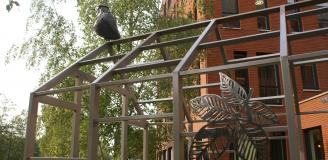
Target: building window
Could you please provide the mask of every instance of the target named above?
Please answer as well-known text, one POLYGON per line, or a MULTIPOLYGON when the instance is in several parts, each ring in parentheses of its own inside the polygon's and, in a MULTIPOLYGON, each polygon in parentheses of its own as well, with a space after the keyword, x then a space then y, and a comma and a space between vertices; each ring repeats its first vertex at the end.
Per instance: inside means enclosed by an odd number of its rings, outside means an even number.
MULTIPOLYGON (((260 85, 259 83, 260 91, 260 96, 262 97, 275 96, 280 95, 280 91, 279 72, 279 66, 277 65, 271 65, 267 66, 259 67, 258 70, 260 85)), ((264 103, 269 104, 280 105, 281 103, 281 99, 274 99, 270 100, 267 100, 263 101, 264 103)), ((269 53, 267 53, 257 53, 257 55, 265 55, 269 53)))
MULTIPOLYGON (((228 16, 232 15, 237 14, 239 13, 238 4, 238 0, 222 0, 222 16, 228 16)), ((240 21, 233 21, 231 22, 227 22, 222 25, 225 27, 236 28, 240 28, 240 21)))
MULTIPOLYGON (((291 32, 302 32, 303 30, 301 17, 294 17, 290 19, 290 26, 291 32)), ((292 13, 295 13, 299 11, 300 10, 296 10, 292 11, 292 13)))
MULTIPOLYGON (((274 140, 270 140, 270 156, 271 160, 287 160, 286 144, 286 140, 284 139, 272 139, 274 140)), ((285 136, 285 133, 283 132, 275 132, 270 134, 273 136, 285 136)))
MULTIPOLYGON (((303 30, 302 24, 302 20, 300 16, 296 17, 294 17, 290 19, 290 26, 291 32, 302 32, 303 30)), ((292 10, 291 13, 296 13, 300 11, 299 9, 294 9, 296 10, 292 10)), ((295 2, 298 2, 302 0, 300 0, 295 0, 295 2)))
POLYGON ((172 156, 173 158, 172 153, 172 147, 168 148, 168 160, 172 160, 172 156))
MULTIPOLYGON (((235 80, 244 88, 247 93, 249 92, 249 83, 248 70, 247 68, 245 69, 241 69, 235 70, 235 80)), ((243 51, 234 51, 234 59, 246 58, 247 56, 247 52, 243 51)))
MULTIPOLYGON (((322 13, 318 15, 318 23, 320 28, 323 28, 328 27, 328 13, 326 12, 324 13, 322 13)), ((328 7, 328 3, 322 3, 324 4, 319 4, 318 7, 328 7)))
POLYGON ((320 28, 323 28, 328 27, 328 13, 321 13, 320 15, 319 13, 318 19, 318 23, 320 28))
POLYGON ((301 66, 301 70, 303 83, 303 89, 319 89, 317 74, 316 64, 306 64, 301 66))
MULTIPOLYGON (((269 16, 267 15, 261 16, 263 15, 257 17, 257 19, 258 29, 261 30, 270 30, 269 16)), ((267 0, 257 0, 255 1, 256 9, 259 10, 267 8, 267 0)))
POLYGON ((313 128, 307 129, 304 131, 306 148, 307 159, 316 160, 324 160, 325 158, 324 153, 324 149, 322 135, 321 127, 317 127, 313 128))

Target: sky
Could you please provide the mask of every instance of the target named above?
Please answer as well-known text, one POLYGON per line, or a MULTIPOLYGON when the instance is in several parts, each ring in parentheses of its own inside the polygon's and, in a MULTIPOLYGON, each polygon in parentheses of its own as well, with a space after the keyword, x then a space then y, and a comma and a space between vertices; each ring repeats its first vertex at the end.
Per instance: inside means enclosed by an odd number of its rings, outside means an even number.
MULTIPOLYGON (((0 93, 3 94, 15 104, 15 112, 18 113, 23 109, 27 110, 28 108, 29 94, 35 89, 39 86, 38 82, 43 69, 42 67, 29 70, 25 68, 25 59, 12 61, 8 64, 5 64, 5 57, 8 51, 13 44, 20 44, 24 40, 25 30, 27 19, 30 14, 30 6, 31 0, 19 0, 20 5, 19 7, 15 7, 8 13, 5 7, 8 1, 2 0, 0 3, 0 70, 0 93)), ((65 5, 56 7, 57 11, 62 14, 69 19, 77 23, 77 13, 74 2, 70 1, 65 5)))

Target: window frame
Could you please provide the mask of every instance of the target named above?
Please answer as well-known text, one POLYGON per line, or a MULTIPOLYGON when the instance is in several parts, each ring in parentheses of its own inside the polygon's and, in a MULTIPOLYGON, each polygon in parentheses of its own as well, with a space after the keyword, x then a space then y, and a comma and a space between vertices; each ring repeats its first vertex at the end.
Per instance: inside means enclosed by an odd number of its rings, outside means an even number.
MULTIPOLYGON (((269 31, 271 29, 270 24, 270 19, 269 15, 260 15, 262 16, 258 16, 257 19, 257 26, 259 31, 269 31), (260 18, 264 18, 264 20, 265 28, 260 28, 259 23, 260 18)), ((255 10, 259 10, 263 9, 268 8, 268 2, 267 0, 263 0, 264 4, 264 8, 258 9, 255 10)))
MULTIPOLYGON (((249 86, 250 88, 249 79, 249 73, 247 68, 243 69, 236 69, 235 72, 234 77, 235 75, 235 79, 238 83, 237 78, 236 72, 239 71, 246 71, 247 75, 248 76, 244 77, 245 79, 244 81, 246 82, 246 86, 244 86, 241 84, 240 84, 248 94, 249 90, 249 86)), ((234 54, 234 59, 247 58, 247 51, 235 51, 233 52, 234 54)))
POLYGON ((319 84, 317 70, 317 65, 314 63, 310 64, 307 64, 301 65, 302 83, 303 91, 305 88, 305 90, 309 89, 310 90, 319 90, 320 86, 319 88, 319 84), (306 70, 305 72, 305 67, 309 66, 310 65, 311 65, 312 71, 313 82, 311 83, 308 84, 310 84, 309 86, 312 84, 315 86, 312 87, 311 85, 311 87, 305 86, 305 79, 307 79, 309 78, 304 76, 306 76, 305 74, 306 70))
POLYGON ((324 143, 323 135, 322 130, 321 124, 320 126, 312 127, 313 128, 308 128, 303 130, 305 143, 306 156, 308 159, 312 159, 313 155, 312 151, 314 151, 314 148, 313 150, 310 140, 311 142, 310 137, 312 134, 309 133, 312 131, 319 130, 320 136, 319 134, 321 141, 320 139, 322 147, 320 147, 322 152, 321 153, 322 158, 325 158, 324 143), (309 148, 310 146, 311 148, 309 148))
MULTIPOLYGON (((268 65, 260 67, 258 67, 258 73, 259 85, 258 83, 259 88, 259 92, 260 96, 264 95, 265 96, 277 96, 275 95, 266 95, 269 93, 264 93, 262 92, 262 88, 272 88, 276 89, 277 93, 277 95, 280 95, 281 93, 281 88, 279 72, 279 66, 278 64, 274 64, 272 65, 268 65), (264 67, 273 67, 274 71, 274 75, 275 82, 274 86, 268 86, 270 85, 264 86, 261 83, 261 68, 263 68, 264 67)), ((270 99, 268 100, 262 101, 267 104, 270 105, 275 105, 282 106, 282 100, 280 99, 270 99), (265 102, 270 102, 268 103, 265 102)), ((272 54, 273 53, 269 53, 257 52, 256 54, 257 56, 264 55, 272 54)))
MULTIPOLYGON (((232 0, 221 0, 221 9, 222 17, 224 17, 232 15, 239 14, 239 0, 233 0, 235 1, 235 5, 236 11, 234 12, 226 12, 224 7, 223 4, 224 4, 223 1, 234 1, 232 0)), ((224 28, 231 28, 240 29, 241 27, 241 25, 240 20, 235 20, 237 21, 233 21, 227 22, 222 24, 224 28)))

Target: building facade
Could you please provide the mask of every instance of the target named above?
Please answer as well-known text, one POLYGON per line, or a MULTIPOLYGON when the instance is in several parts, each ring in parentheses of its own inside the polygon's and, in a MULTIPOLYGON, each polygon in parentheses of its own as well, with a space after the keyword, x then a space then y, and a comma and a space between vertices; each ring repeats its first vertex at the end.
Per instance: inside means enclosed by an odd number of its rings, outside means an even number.
MULTIPOLYGON (((182 7, 185 14, 198 21, 215 18, 223 17, 281 5, 288 3, 294 3, 294 0, 183 0, 163 0, 162 15, 173 18, 180 15, 177 11, 182 7)), ((300 112, 305 111, 309 108, 313 110, 328 108, 328 103, 319 103, 317 99, 327 94, 328 88, 328 62, 319 63, 300 64, 293 70, 296 83, 294 87, 297 91, 297 94, 300 105, 300 112)), ((283 94, 282 78, 280 75, 281 70, 279 65, 269 65, 265 66, 244 69, 240 69, 227 73, 229 75, 244 87, 247 92, 249 87, 254 90, 253 97, 259 97, 278 96, 283 94)), ((263 56, 275 54, 279 54, 279 38, 271 38, 265 40, 249 42, 241 44, 218 47, 212 49, 208 49, 205 57, 200 63, 200 67, 205 68, 222 64, 228 61, 232 62, 236 59, 258 56, 263 56)), ((328 118, 328 114, 319 114, 313 117, 310 112, 309 114, 301 117, 306 157, 310 160, 319 160, 328 158, 328 142, 326 139, 328 131, 328 121, 319 121, 328 118)), ((244 36, 271 31, 279 30, 279 14, 271 14, 266 16, 261 16, 254 18, 220 24, 218 28, 220 35, 210 35, 210 39, 225 39, 244 36)), ((309 30, 328 27, 328 13, 320 13, 322 14, 303 17, 295 17, 288 20, 287 24, 289 33, 305 32, 309 30)), ((289 43, 289 54, 293 54, 308 53, 323 50, 328 50, 328 35, 321 35, 301 40, 296 40, 289 43)), ((272 160, 284 160, 288 159, 288 149, 285 139, 275 139, 270 141, 270 156, 272 160)), ((286 125, 285 109, 282 99, 272 99, 263 102, 272 107, 272 109, 279 117, 279 125, 286 125)), ((200 83, 213 83, 218 82, 219 74, 210 74, 205 76, 200 77, 200 83)), ((171 159, 172 149, 172 145, 167 145, 166 144, 158 159, 171 159)), ((200 94, 219 94, 218 86, 213 88, 202 89, 200 94)), ((289 14, 296 12, 322 7, 327 7, 328 3, 323 5, 304 8, 290 12, 289 14)), ((270 135, 275 136, 287 136, 283 130, 282 132, 271 132, 270 135)), ((203 124, 200 123, 192 129, 196 132, 203 124)), ((233 159, 233 155, 230 154, 223 159, 233 159)))

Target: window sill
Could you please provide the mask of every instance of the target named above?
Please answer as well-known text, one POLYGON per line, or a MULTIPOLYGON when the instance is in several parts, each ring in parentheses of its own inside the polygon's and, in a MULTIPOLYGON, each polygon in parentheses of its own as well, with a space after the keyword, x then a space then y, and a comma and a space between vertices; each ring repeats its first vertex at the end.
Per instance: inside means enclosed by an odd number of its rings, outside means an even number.
POLYGON ((241 27, 237 28, 239 27, 222 27, 222 29, 226 29, 237 30, 241 30, 241 27))
POLYGON ((303 91, 308 92, 321 92, 323 90, 317 89, 303 89, 303 91))
POLYGON ((271 30, 264 29, 260 29, 257 31, 262 32, 271 32, 271 30))

